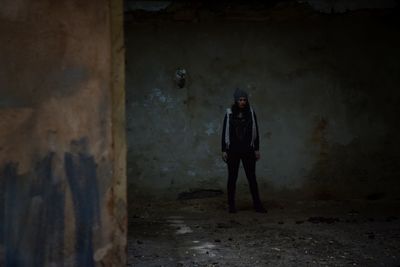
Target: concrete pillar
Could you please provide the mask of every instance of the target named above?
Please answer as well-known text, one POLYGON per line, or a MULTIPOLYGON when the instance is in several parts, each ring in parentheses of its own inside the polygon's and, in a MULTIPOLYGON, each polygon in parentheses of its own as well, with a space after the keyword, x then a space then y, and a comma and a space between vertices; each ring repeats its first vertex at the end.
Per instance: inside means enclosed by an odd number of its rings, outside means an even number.
POLYGON ((0 266, 124 266, 126 258, 126 204, 124 112, 122 1, 118 0, 57 1, 43 0, 32 1, 24 0, 3 0, 0 12, 0 56, 1 60, 0 75, 0 266))

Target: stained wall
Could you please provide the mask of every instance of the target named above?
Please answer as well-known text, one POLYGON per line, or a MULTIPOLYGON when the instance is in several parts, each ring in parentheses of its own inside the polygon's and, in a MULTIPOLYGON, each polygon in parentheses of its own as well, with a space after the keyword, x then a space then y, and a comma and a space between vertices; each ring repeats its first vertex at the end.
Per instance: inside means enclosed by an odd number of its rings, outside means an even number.
MULTIPOLYGON (((198 188, 225 189, 227 167, 220 156, 221 125, 226 110, 233 102, 232 94, 236 87, 246 90, 259 119, 261 142, 261 158, 256 167, 263 199, 289 197, 308 199, 392 198, 398 196, 399 157, 400 139, 397 135, 400 94, 398 90, 400 82, 398 10, 394 8, 376 9, 353 8, 343 13, 321 12, 306 4, 279 4, 262 10, 233 7, 220 11, 207 8, 177 8, 172 5, 159 12, 132 11, 125 27, 127 39, 127 79, 128 183, 133 197, 145 197, 176 198, 180 192, 198 188), (174 80, 177 69, 185 69, 187 73, 186 83, 181 89, 174 80)), ((248 189, 242 169, 239 180, 239 195, 248 195, 248 189)))

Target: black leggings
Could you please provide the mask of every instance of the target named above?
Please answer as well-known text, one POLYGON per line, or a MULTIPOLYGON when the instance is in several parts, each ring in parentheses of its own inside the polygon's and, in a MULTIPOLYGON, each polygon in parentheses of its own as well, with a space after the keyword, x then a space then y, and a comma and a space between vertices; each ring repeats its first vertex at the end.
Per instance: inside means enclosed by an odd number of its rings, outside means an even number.
POLYGON ((259 195, 255 172, 256 168, 256 160, 254 152, 252 151, 246 153, 228 152, 227 166, 228 164, 228 181, 227 185, 228 197, 228 206, 234 208, 235 206, 235 199, 236 183, 238 176, 240 161, 241 160, 244 168, 249 185, 254 207, 257 208, 261 207, 261 203, 259 195))

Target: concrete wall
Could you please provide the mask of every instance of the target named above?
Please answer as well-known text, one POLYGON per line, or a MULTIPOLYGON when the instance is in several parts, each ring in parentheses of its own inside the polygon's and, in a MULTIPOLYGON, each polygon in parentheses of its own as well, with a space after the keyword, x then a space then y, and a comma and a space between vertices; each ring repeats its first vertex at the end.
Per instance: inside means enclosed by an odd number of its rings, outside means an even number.
MULTIPOLYGON (((342 15, 328 15, 315 11, 305 5, 287 5, 261 12, 261 17, 253 15, 246 20, 246 15, 223 19, 189 12, 187 16, 167 16, 148 15, 126 23, 127 65, 128 182, 131 187, 130 196, 176 197, 177 193, 192 188, 226 188, 226 166, 220 158, 220 141, 221 125, 225 110, 231 104, 234 88, 241 87, 250 92, 250 100, 259 117, 262 157, 257 166, 258 178, 263 198, 267 200, 273 196, 322 199, 338 198, 393 197, 399 194, 399 144, 398 129, 400 69, 400 44, 397 11, 392 9, 348 12, 342 15), (179 67, 187 70, 188 80, 184 88, 179 89, 174 81, 175 72, 179 67)), ((239 189, 247 193, 248 189, 243 171, 239 189)))
POLYGON ((123 110, 114 108, 112 104, 117 102, 118 91, 123 91, 118 75, 114 73, 115 60, 120 59, 122 50, 118 47, 119 55, 114 48, 122 39, 122 3, 118 1, 52 1, 48 0, 32 1, 25 0, 15 1, 2 1, 0 12, 0 129, 0 266, 121 266, 125 263, 126 227, 125 194, 118 183, 125 187, 124 164, 119 163, 124 148, 120 146, 118 129, 122 133, 119 117, 123 117, 123 110), (112 46, 111 38, 117 30, 119 37, 112 46))

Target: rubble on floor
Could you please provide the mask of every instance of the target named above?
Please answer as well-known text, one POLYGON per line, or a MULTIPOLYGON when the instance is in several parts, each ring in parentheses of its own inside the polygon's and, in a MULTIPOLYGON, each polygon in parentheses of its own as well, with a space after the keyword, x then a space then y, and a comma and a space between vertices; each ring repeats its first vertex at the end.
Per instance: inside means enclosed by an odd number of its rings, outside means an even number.
POLYGON ((152 203, 150 205, 142 205, 135 203, 130 210, 128 248, 129 266, 290 266, 400 266, 400 246, 399 207, 400 201, 386 202, 375 201, 371 202, 336 202, 330 201, 286 203, 280 202, 278 206, 265 203, 270 213, 266 214, 255 213, 252 209, 250 203, 238 205, 238 214, 227 214, 224 197, 152 203))

